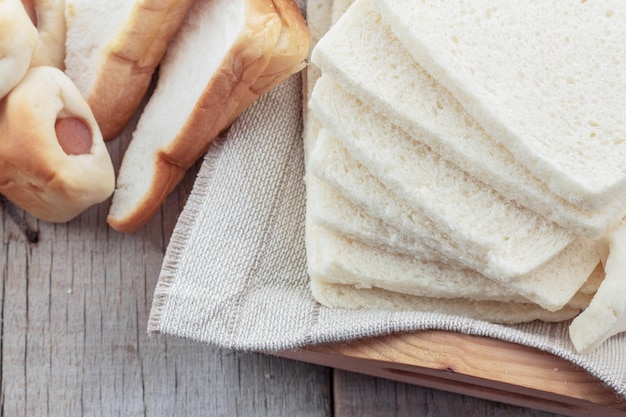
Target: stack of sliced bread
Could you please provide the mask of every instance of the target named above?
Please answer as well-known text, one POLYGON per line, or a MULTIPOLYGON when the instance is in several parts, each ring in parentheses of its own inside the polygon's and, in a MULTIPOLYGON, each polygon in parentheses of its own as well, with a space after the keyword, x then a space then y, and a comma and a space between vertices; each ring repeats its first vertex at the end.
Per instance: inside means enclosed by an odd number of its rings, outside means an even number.
MULTIPOLYGON (((560 321, 574 318, 572 330, 593 322, 607 302, 599 288, 610 280, 602 265, 618 255, 616 234, 626 211, 626 128, 619 111, 626 102, 626 95, 618 96, 620 42, 626 39, 626 30, 613 23, 626 9, 618 1, 613 5, 510 4, 487 0, 433 5, 407 0, 357 0, 347 8, 349 2, 308 2, 308 22, 315 45, 307 75, 305 142, 307 165, 307 254, 313 294, 320 303, 333 307, 409 309, 455 314, 502 323, 519 323, 533 320, 560 321), (596 27, 601 19, 610 35, 596 27), (602 38, 602 47, 592 46, 602 38)), ((583 332, 570 332, 577 351, 590 350, 626 325, 626 296, 612 310, 617 312, 609 327, 590 337, 583 332)))

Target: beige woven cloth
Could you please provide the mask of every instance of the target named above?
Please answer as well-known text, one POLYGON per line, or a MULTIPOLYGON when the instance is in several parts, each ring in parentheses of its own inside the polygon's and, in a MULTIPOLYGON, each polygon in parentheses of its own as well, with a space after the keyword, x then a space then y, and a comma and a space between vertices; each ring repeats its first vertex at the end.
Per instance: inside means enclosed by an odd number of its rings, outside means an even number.
POLYGON ((180 216, 167 250, 154 296, 148 332, 191 339, 217 346, 242 350, 273 351, 293 349, 307 345, 408 331, 438 329, 491 337, 537 348, 569 360, 597 377, 626 399, 626 334, 613 337, 593 353, 585 355, 575 354, 568 335, 568 323, 552 324, 537 322, 513 326, 497 325, 461 317, 415 312, 361 311, 324 308, 316 303, 309 291, 304 240, 305 209, 304 161, 302 131, 302 90, 300 76, 293 76, 258 101, 232 126, 226 138, 215 143, 206 155, 189 199, 180 216))

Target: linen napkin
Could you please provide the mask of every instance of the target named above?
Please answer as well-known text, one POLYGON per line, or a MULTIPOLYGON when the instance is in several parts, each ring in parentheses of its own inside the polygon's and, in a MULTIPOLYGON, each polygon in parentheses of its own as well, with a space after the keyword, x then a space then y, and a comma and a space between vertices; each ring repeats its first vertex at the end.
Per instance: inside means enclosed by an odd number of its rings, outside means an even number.
POLYGON ((160 276, 155 291, 148 327, 150 333, 186 338, 221 347, 242 350, 276 352, 316 344, 382 335, 398 332, 437 329, 491 337, 540 349, 570 361, 598 378, 626 399, 626 333, 613 337, 592 353, 584 355, 576 354, 568 336, 568 322, 556 324, 537 322, 511 326, 494 324, 466 318, 432 313, 329 309, 318 304, 310 294, 304 241, 305 211, 304 157, 301 77, 294 75, 261 98, 240 117, 224 138, 217 141, 206 154, 188 201, 180 216, 165 255, 160 276))

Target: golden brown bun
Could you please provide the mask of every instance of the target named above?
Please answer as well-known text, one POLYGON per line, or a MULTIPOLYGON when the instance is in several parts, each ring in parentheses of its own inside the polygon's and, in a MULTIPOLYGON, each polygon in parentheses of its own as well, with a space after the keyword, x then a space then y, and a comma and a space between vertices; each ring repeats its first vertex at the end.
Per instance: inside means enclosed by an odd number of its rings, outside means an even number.
MULTIPOLYGON (((137 0, 121 31, 113 36, 112 40, 104 49, 100 57, 94 84, 83 92, 97 120, 105 140, 113 139, 119 135, 137 110, 143 97, 148 89, 153 73, 166 51, 170 40, 180 26, 194 0, 137 0)), ((81 70, 81 63, 73 60, 87 59, 87 51, 80 51, 79 56, 66 61, 67 68, 72 72, 81 70)), ((68 24, 81 19, 77 14, 82 12, 67 0, 66 13, 68 24)), ((84 86, 78 85, 82 91, 84 86)), ((80 36, 79 30, 75 36, 80 36)))
POLYGON ((0 193, 29 213, 42 220, 52 222, 66 222, 90 206, 106 199, 112 194, 114 187, 114 171, 109 155, 91 111, 78 90, 67 76, 56 68, 43 66, 30 69, 22 81, 0 103, 0 193), (78 119, 86 125, 91 135, 91 145, 87 154, 68 155, 59 142, 56 131, 57 120, 66 118, 78 119))
MULTIPOLYGON (((257 98, 280 82, 301 69, 308 52, 310 35, 297 5, 292 0, 246 0, 246 24, 212 78, 205 88, 181 131, 164 146, 156 150, 153 171, 148 188, 138 202, 129 202, 118 186, 107 221, 114 229, 124 232, 133 232, 147 222, 157 212, 167 196, 180 181, 189 167, 205 153, 213 140, 222 132, 257 98)), ((118 183, 132 181, 136 174, 133 167, 124 167, 127 159, 135 158, 132 141, 127 151, 118 178, 118 183)))

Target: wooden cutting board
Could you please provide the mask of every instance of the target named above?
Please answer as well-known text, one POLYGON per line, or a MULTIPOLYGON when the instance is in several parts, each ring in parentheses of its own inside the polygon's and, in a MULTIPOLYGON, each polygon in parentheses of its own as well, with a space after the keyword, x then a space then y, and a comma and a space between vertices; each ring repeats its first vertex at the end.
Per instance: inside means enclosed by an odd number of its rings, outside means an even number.
POLYGON ((490 338, 465 335, 446 331, 423 331, 313 347, 297 351, 283 352, 280 356, 331 367, 472 396, 572 416, 626 417, 626 402, 600 381, 583 370, 563 359, 539 350, 490 338))

